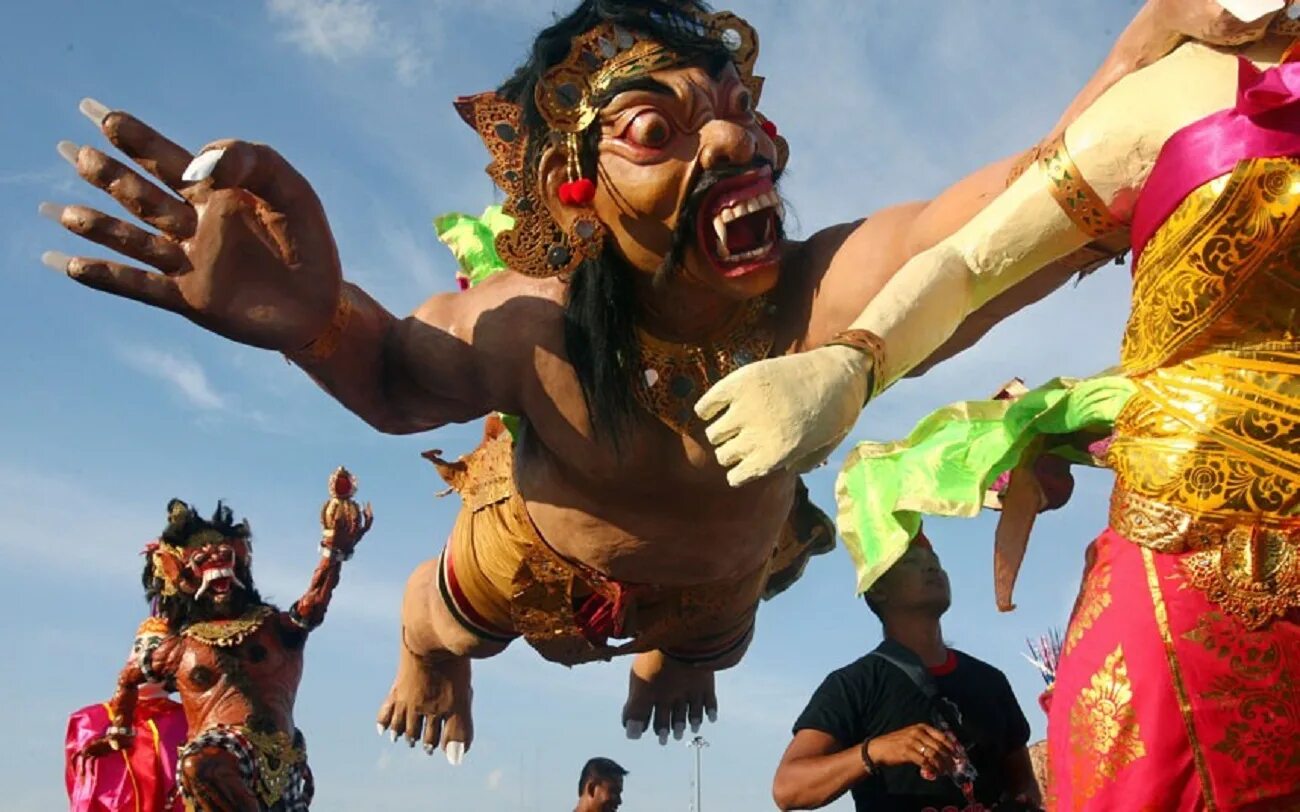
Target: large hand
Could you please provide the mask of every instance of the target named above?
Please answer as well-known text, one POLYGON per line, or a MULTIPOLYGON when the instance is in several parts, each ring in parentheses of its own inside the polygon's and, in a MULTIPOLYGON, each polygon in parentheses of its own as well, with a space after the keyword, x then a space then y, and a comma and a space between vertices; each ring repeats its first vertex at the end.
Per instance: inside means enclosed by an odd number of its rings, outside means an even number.
POLYGON ((734 488, 781 468, 804 472, 822 462, 850 431, 864 404, 868 387, 869 357, 854 348, 836 345, 752 363, 728 375, 704 394, 694 409, 703 420, 712 421, 705 432, 709 442, 715 446, 718 462, 729 470, 728 481, 734 488))
POLYGON ((46 252, 45 263, 87 286, 175 312, 212 331, 242 343, 283 351, 299 350, 327 329, 340 294, 341 272, 334 242, 321 204, 307 181, 270 147, 239 141, 213 142, 195 157, 134 117, 88 99, 80 106, 112 144, 178 196, 173 196, 118 161, 92 147, 60 142, 59 153, 72 162, 83 179, 108 193, 137 218, 157 229, 155 233, 84 206, 41 205, 41 212, 82 237, 151 266, 154 272, 112 261, 46 252))

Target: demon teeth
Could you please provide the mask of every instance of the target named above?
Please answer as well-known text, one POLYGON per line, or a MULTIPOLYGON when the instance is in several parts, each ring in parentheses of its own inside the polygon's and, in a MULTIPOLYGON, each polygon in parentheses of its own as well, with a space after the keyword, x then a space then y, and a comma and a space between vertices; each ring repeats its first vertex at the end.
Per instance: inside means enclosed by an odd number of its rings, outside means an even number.
POLYGON ((230 568, 222 568, 218 569, 212 569, 204 571, 202 582, 195 595, 196 599, 201 597, 213 581, 222 578, 229 578, 236 584, 241 587, 245 587, 235 574, 234 570, 230 568))
POLYGON ((720 210, 712 222, 717 240, 716 251, 719 258, 723 260, 747 259, 760 256, 771 248, 773 228, 770 222, 765 236, 767 241, 764 246, 732 257, 727 247, 727 224, 746 216, 767 209, 774 209, 778 218, 784 219, 784 207, 775 191, 769 191, 745 200, 739 201, 720 210))

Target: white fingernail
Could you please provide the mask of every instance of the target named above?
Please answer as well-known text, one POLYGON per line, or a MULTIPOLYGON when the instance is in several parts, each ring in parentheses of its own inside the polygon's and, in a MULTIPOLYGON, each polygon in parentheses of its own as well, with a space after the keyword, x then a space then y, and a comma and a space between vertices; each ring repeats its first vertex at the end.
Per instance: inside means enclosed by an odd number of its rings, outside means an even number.
POLYGON ((66 207, 49 202, 41 202, 38 207, 38 213, 42 216, 55 222, 61 224, 61 217, 66 207))
POLYGON ((667 744, 669 733, 668 729, 662 729, 657 731, 659 744, 662 746, 667 744))
POLYGON ((709 709, 705 712, 710 722, 716 722, 718 714, 716 709, 709 709))
POLYGON ((395 731, 390 731, 390 736, 391 742, 395 743, 398 737, 398 733, 395 731))
POLYGON ((204 180, 211 176, 217 164, 225 153, 225 149, 213 149, 200 154, 191 161, 182 174, 182 180, 186 182, 196 182, 204 180))
POLYGON ((408 739, 408 746, 412 749, 416 748, 417 741, 413 738, 408 739))
POLYGON ((692 734, 697 733, 700 731, 702 724, 702 720, 696 719, 692 719, 690 723, 690 727, 692 734))
POLYGON ((645 731, 645 724, 638 720, 629 720, 625 725, 625 730, 627 738, 631 740, 639 740, 645 731))
POLYGON ((75 167, 77 164, 77 159, 79 152, 79 147, 73 142, 67 140, 63 140, 58 142, 56 149, 59 155, 75 167))
POLYGON ((385 729, 383 725, 379 723, 376 723, 376 727, 377 733, 381 738, 384 734, 385 729))
POLYGON ((673 735, 674 739, 679 740, 683 737, 685 730, 685 722, 679 722, 673 724, 673 735))
POLYGON ((425 753, 429 755, 433 754, 436 748, 434 744, 430 743, 426 743, 423 747, 425 753))
POLYGON ((102 125, 103 121, 112 111, 107 106, 92 98, 87 97, 82 99, 79 104, 78 109, 97 126, 102 125))
POLYGON ((41 259, 42 263, 49 268, 65 275, 69 273, 72 257, 57 251, 47 251, 42 254, 41 259))
POLYGON ((448 762, 453 766, 459 766, 463 761, 465 754, 465 747, 464 743, 456 741, 449 741, 445 747, 445 752, 448 762))

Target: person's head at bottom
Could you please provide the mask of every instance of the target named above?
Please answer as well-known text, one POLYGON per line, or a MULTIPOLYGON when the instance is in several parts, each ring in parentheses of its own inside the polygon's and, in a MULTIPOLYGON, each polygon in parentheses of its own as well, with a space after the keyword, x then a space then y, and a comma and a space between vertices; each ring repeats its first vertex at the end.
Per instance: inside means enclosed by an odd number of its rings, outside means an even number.
POLYGON ((947 573, 943 568, 938 557, 924 536, 919 536, 896 563, 875 581, 864 595, 868 608, 882 621, 888 637, 891 626, 919 624, 928 627, 932 624, 937 628, 938 620, 951 606, 951 590, 947 573))
POLYGON ((628 771, 609 758, 596 757, 589 760, 583 767, 579 782, 579 798, 575 812, 613 812, 621 806, 624 778, 628 771))

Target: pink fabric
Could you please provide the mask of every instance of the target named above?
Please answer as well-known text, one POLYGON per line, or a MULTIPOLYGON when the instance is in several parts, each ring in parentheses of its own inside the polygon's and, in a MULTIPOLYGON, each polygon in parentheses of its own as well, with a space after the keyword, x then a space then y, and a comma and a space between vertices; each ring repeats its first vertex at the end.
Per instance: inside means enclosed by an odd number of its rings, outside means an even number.
POLYGON ((1232 171, 1240 161, 1248 159, 1300 155, 1300 62, 1289 62, 1262 72, 1246 60, 1239 58, 1239 82, 1237 102, 1233 108, 1213 114, 1178 131, 1165 144, 1135 206, 1131 229, 1133 252, 1133 266, 1136 270, 1143 249, 1158 228, 1188 195, 1203 184, 1232 171))
POLYGON ((1051 810, 1141 810, 1155 812, 1265 812, 1300 809, 1300 698, 1293 687, 1300 668, 1300 617, 1282 618, 1259 630, 1248 630, 1185 581, 1183 561, 1188 554, 1154 554, 1152 566, 1167 624, 1168 650, 1141 548, 1109 529, 1096 542, 1096 559, 1086 578, 1085 597, 1075 615, 1056 674, 1049 710, 1048 740, 1051 810), (1107 748, 1103 743, 1136 725, 1142 753, 1136 758, 1115 758, 1114 753, 1134 751, 1131 746, 1107 748), (1128 680, 1119 689, 1104 664, 1119 651, 1128 680), (1186 715, 1180 701, 1180 688, 1188 704, 1186 715))
POLYGON ((137 705, 133 723, 135 735, 127 749, 88 760, 85 771, 79 773, 74 758, 91 741, 103 735, 110 724, 105 704, 87 706, 71 714, 65 739, 65 779, 71 812, 180 812, 182 806, 176 798, 169 807, 167 802, 175 785, 177 749, 186 739, 187 725, 182 706, 169 699, 162 697, 141 700, 137 705))

